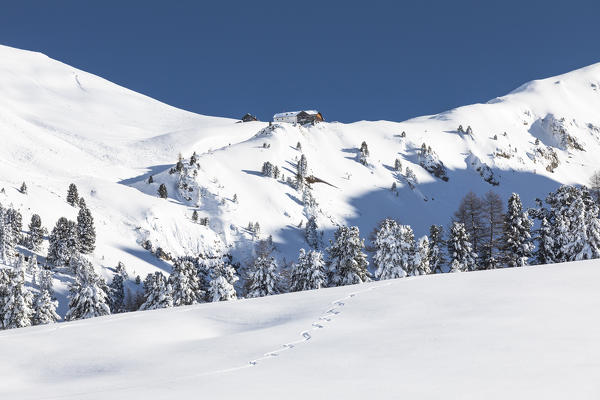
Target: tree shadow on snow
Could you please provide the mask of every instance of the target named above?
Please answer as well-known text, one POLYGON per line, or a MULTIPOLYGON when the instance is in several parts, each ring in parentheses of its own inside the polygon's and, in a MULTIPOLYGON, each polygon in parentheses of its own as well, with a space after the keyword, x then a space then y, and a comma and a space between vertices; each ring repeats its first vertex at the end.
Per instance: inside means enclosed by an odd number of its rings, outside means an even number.
POLYGON ((146 181, 151 175, 155 175, 160 173, 172 167, 172 164, 166 164, 164 165, 158 165, 147 167, 148 171, 138 176, 130 178, 125 179, 118 182, 119 184, 128 185, 141 181, 146 181))
MULTIPOLYGON (((158 258, 150 252, 142 248, 138 249, 126 247, 121 247, 120 249, 125 252, 146 262, 165 272, 166 274, 170 274, 172 270, 172 266, 167 262, 163 260, 158 258)), ((142 279, 145 277, 141 277, 142 279)))

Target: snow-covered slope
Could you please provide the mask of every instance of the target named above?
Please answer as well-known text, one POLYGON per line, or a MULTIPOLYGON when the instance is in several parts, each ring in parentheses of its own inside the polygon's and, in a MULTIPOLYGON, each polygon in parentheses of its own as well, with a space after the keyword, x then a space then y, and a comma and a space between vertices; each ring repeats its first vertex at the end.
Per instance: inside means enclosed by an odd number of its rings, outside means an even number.
POLYGON ((600 305, 597 283, 600 278, 600 262, 595 261, 411 278, 245 300, 116 315, 89 320, 0 332, 0 397, 20 399, 151 399, 200 398, 298 399, 317 398, 361 399, 367 398, 452 399, 565 399, 597 399, 600 395, 600 324, 595 316, 600 305))
MULTIPOLYGON (((176 256, 209 251, 216 245, 233 254, 236 262, 245 263, 252 254, 253 236, 245 229, 249 222, 260 222, 262 236, 273 235, 281 263, 294 260, 300 247, 305 246, 302 226, 307 222, 301 193, 280 179, 263 177, 259 171, 266 160, 278 166, 286 179, 295 175, 295 164, 302 153, 295 147, 299 141, 308 161, 309 174, 329 183, 313 183, 313 194, 318 204, 318 221, 326 242, 338 223, 358 225, 365 237, 381 218, 389 216, 412 225, 418 235, 424 234, 430 224, 445 224, 467 190, 481 193, 493 189, 506 198, 513 191, 519 192, 526 206, 563 183, 585 183, 592 171, 600 167, 597 157, 600 146, 600 63, 554 78, 532 82, 487 104, 478 104, 403 122, 322 123, 310 128, 283 124, 271 126, 262 122, 238 123, 234 120, 197 115, 179 110, 39 54, 0 46, 0 189, 0 203, 20 209, 26 224, 33 212, 41 215, 44 226, 51 230, 59 216, 74 219, 78 210, 64 202, 68 185, 74 182, 94 215, 97 233, 97 247, 92 259, 109 279, 113 267, 121 260, 132 277, 159 270, 169 272, 171 266, 140 247, 146 239, 176 256), (189 176, 168 173, 180 153, 187 159, 197 151, 199 168, 187 168, 189 176), (365 140, 370 150, 369 166, 356 162, 357 149, 365 140), (194 223, 190 218, 194 209, 209 219, 209 227, 194 223), (156 194, 160 183, 168 186, 169 200, 159 199, 156 194), (443 166, 445 180, 428 173, 443 166), (29 185, 27 196, 17 190, 23 180, 29 185), (472 128, 471 134, 456 131, 459 125, 472 128), (432 149, 425 154, 418 154, 423 142, 432 149), (396 157, 402 162, 402 171, 393 170, 396 157), (407 167, 414 172, 414 179, 407 176, 407 167), (397 194, 388 190, 396 182, 397 194), (151 174, 155 183, 146 183, 151 174), (185 192, 177 187, 186 184, 185 192)), ((64 283, 57 283, 57 292, 64 294, 66 278, 64 283)), ((61 312, 66 308, 61 297, 61 312)))
MULTIPOLYGON (((307 217, 302 201, 302 193, 284 182, 295 175, 297 162, 302 153, 307 157, 309 174, 328 182, 312 184, 313 194, 319 204, 318 221, 325 234, 325 243, 338 224, 358 225, 365 237, 383 217, 394 217, 403 223, 412 225, 417 234, 425 234, 431 224, 447 225, 461 198, 471 189, 480 195, 493 189, 506 200, 511 192, 518 192, 526 205, 533 205, 536 197, 543 198, 560 184, 586 184, 592 172, 600 167, 597 156, 600 145, 600 63, 562 76, 528 83, 512 93, 483 104, 470 105, 436 115, 417 118, 403 122, 363 121, 350 124, 324 123, 309 127, 281 123, 262 131, 250 140, 200 156, 194 189, 204 194, 200 197, 177 192, 176 186, 181 178, 166 171, 156 176, 153 186, 139 180, 133 186, 148 194, 154 193, 160 183, 167 183, 176 199, 199 209, 212 220, 212 226, 227 238, 251 237, 244 229, 249 223, 259 221, 263 234, 273 234, 281 252, 288 259, 295 256, 298 248, 305 245, 301 225, 306 223, 307 217), (278 167, 285 178, 274 179, 261 176, 261 165, 267 161, 278 167), (370 152, 368 167, 357 162, 358 149, 364 140, 370 152), (402 171, 394 171, 395 159, 401 160, 402 171), (397 194, 390 190, 394 181, 398 188, 397 194), (413 171, 415 179, 410 179, 407 168, 413 171), (231 202, 236 193, 239 203, 231 202), (301 143, 301 151, 296 149, 297 143, 301 143), (423 143, 428 150, 421 153, 423 143)), ((190 185, 189 176, 183 180, 190 185)))

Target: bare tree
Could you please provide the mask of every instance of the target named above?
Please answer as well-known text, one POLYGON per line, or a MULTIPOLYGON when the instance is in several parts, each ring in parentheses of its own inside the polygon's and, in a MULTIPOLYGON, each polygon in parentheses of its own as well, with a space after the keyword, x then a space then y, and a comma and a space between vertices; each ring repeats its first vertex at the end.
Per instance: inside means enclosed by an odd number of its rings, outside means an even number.
POLYGON ((483 253, 483 264, 484 268, 492 268, 498 260, 497 251, 502 247, 500 242, 502 236, 504 219, 503 204, 501 197, 496 193, 492 191, 488 191, 484 196, 482 200, 482 204, 484 224, 483 253))
POLYGON ((462 200, 457 211, 455 212, 453 221, 464 224, 466 230, 470 238, 473 253, 479 254, 482 249, 481 248, 482 241, 485 236, 483 217, 483 202, 474 192, 470 191, 462 200))
POLYGON ((598 170, 593 173, 589 180, 590 186, 590 190, 594 196, 595 198, 597 203, 600 203, 600 170, 598 170))

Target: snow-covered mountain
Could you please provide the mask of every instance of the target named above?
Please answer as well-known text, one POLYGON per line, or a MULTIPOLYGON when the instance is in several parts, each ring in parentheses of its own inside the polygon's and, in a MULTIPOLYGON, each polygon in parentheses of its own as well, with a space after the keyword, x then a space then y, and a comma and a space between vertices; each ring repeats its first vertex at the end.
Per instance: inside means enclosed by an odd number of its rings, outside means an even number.
MULTIPOLYGON (((324 243, 338 224, 357 225, 365 238, 380 219, 390 216, 412 226, 417 234, 424 234, 430 224, 446 224, 468 189, 480 194, 493 189, 506 199, 511 192, 519 192, 526 206, 563 183, 586 183, 591 173, 600 167, 597 157, 600 141, 600 63, 553 78, 530 82, 505 96, 493 100, 403 122, 365 121, 348 124, 324 122, 311 127, 259 122, 239 123, 235 120, 203 116, 179 110, 39 54, 0 46, 0 186, 6 190, 0 194, 0 203, 20 209, 26 224, 33 212, 41 215, 44 226, 51 230, 59 216, 74 219, 78 210, 65 202, 68 184, 75 183, 95 218, 98 243, 92 259, 108 278, 115 265, 121 260, 134 277, 158 270, 169 271, 170 266, 141 247, 146 240, 177 256, 211 252, 216 246, 233 255, 235 261, 244 264, 252 253, 255 236, 246 229, 249 222, 260 224, 262 237, 272 234, 280 261, 290 262, 304 245, 306 214, 301 192, 284 181, 295 176, 297 160, 304 154, 308 163, 308 174, 323 181, 311 184, 324 243), (262 176, 261 167, 267 161, 278 167, 282 175, 277 179, 262 176), (369 148, 368 165, 357 162, 358 149, 364 140, 369 148), (208 227, 191 221, 193 209, 209 219, 208 227), (183 157, 183 173, 170 173, 180 153, 183 157), (166 200, 157 197, 159 184, 165 183, 170 197, 166 200), (30 189, 26 195, 17 191, 24 180, 30 189), (197 165, 189 166, 189 157, 196 151, 197 165), (395 160, 400 159, 401 169, 395 170, 395 160), (389 190, 395 181, 398 190, 389 190)), ((65 290, 64 282, 56 287, 59 293, 65 290)))
POLYGON ((88 320, 0 331, 0 393, 4 399, 185 399, 189 398, 246 399, 365 399, 437 399, 441 396, 451 399, 598 399, 600 387, 597 377, 600 373, 600 324, 595 316, 600 305, 597 286, 600 275, 599 260, 458 274, 431 275, 266 297, 108 316, 88 320))

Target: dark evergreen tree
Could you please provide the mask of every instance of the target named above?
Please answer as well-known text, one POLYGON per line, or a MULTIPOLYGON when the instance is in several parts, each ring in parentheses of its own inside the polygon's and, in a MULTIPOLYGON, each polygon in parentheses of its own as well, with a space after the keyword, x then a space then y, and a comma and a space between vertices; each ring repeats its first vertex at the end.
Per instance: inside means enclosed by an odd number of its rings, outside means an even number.
POLYGON ((119 274, 115 274, 109 287, 109 303, 110 309, 112 314, 121 313, 126 311, 125 306, 125 293, 123 276, 119 274))
POLYGON ((197 210, 194 210, 192 215, 192 219, 194 222, 198 222, 198 218, 199 218, 197 210))
POLYGON ((152 184, 154 181, 153 177, 151 174, 148 179, 148 184, 152 184))
POLYGON ((394 163, 394 170, 400 172, 402 169, 402 164, 401 160, 397 158, 394 163))
POLYGON ((89 254, 93 252, 95 248, 96 234, 95 232, 94 221, 90 211, 87 207, 83 206, 84 207, 80 207, 79 212, 77 218, 77 235, 79 250, 82 254, 89 254))
POLYGON ((49 246, 47 260, 50 264, 56 266, 65 265, 69 263, 73 255, 77 253, 79 247, 77 237, 78 239, 77 227, 75 222, 68 220, 62 216, 57 222, 49 237, 49 246))
POLYGON ((75 207, 79 200, 78 191, 76 185, 72 182, 69 186, 67 196, 67 203, 74 207, 75 207))
POLYGON ((369 151, 368 147, 365 141, 363 141, 359 150, 358 157, 358 162, 359 162, 364 165, 368 165, 368 158, 370 154, 369 151))
POLYGON ((273 164, 268 161, 266 161, 265 163, 264 161, 261 171, 262 175, 268 177, 272 177, 274 176, 273 172, 274 168, 273 164))
POLYGON ((168 196, 168 194, 166 186, 164 183, 161 183, 158 190, 158 193, 161 198, 166 199, 168 196))
POLYGON ((28 190, 27 186, 25 182, 23 182, 20 188, 20 192, 23 194, 27 194, 28 190))
POLYGON ((367 258, 363 251, 364 247, 364 241, 360 237, 359 230, 357 226, 349 227, 341 226, 334 234, 334 239, 327 250, 328 258, 328 266, 329 282, 330 286, 338 286, 354 284, 369 281, 367 268, 368 264, 367 258))

